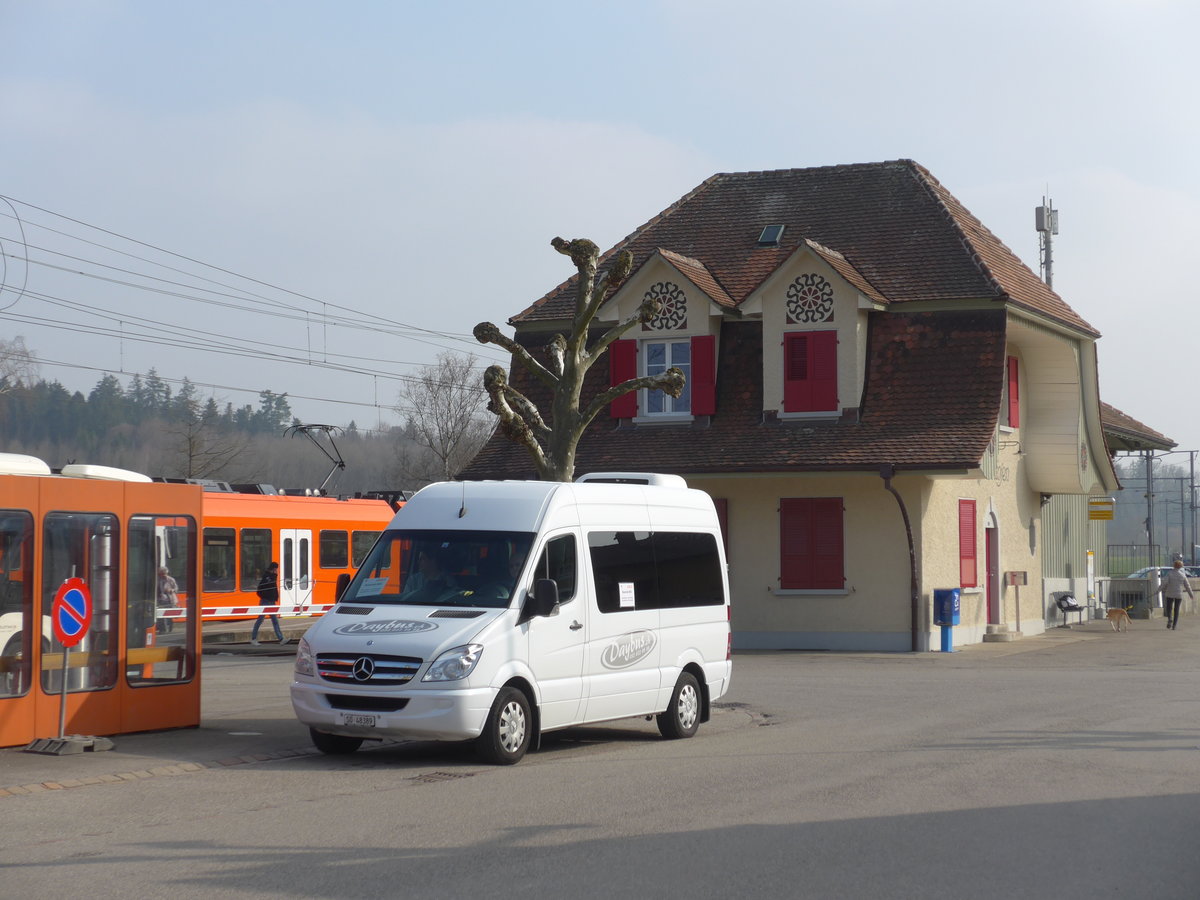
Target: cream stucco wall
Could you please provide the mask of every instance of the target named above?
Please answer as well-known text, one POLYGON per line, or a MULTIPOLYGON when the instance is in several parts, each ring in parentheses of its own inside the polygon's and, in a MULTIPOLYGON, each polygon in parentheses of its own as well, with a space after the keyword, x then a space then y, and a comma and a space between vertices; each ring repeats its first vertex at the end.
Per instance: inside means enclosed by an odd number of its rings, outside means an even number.
MULTIPOLYGON (((689 483, 727 501, 730 579, 735 647, 769 649, 866 649, 906 651, 911 648, 911 584, 907 539, 899 507, 879 476, 825 474, 791 476, 689 477, 689 483), (842 497, 843 503, 845 590, 823 592, 782 591, 779 587, 780 565, 779 500, 786 497, 842 497)), ((912 525, 917 560, 919 597, 918 648, 932 650, 940 646, 940 627, 933 624, 932 605, 934 589, 959 587, 958 499, 975 499, 980 588, 961 594, 962 619, 952 634, 955 645, 981 642, 987 626, 985 529, 994 516, 998 553, 999 622, 1016 627, 1018 594, 1021 632, 1030 635, 1044 630, 1041 584, 1040 497, 1025 484, 1023 462, 1014 445, 998 448, 994 478, 931 476, 899 473, 891 482, 904 499, 912 525), (1029 584, 1019 588, 1003 585, 1003 572, 1026 571, 1029 584)))
MULTIPOLYGON (((746 648, 906 650, 910 648, 910 566, 903 521, 895 500, 878 476, 825 474, 770 477, 688 477, 689 484, 728 502, 730 585, 735 646, 746 648), (779 590, 780 551, 779 500, 786 497, 829 497, 842 496, 846 587, 841 592, 799 592, 779 590)), ((927 480, 911 475, 895 479, 912 498, 905 501, 916 507, 927 480)))
POLYGON ((1004 433, 998 442, 997 457, 993 478, 933 479, 921 515, 925 551, 921 558, 921 582, 930 598, 933 589, 959 587, 958 500, 971 498, 976 504, 976 532, 978 588, 961 590, 961 620, 953 635, 955 644, 979 643, 989 623, 987 600, 987 528, 994 524, 997 555, 992 582, 998 601, 993 624, 1004 624, 1027 635, 1044 632, 1042 581, 1042 531, 1040 494, 1029 487, 1024 457, 1012 431, 1004 433), (1006 585, 1006 572, 1026 572, 1027 585, 1019 587, 1006 585))

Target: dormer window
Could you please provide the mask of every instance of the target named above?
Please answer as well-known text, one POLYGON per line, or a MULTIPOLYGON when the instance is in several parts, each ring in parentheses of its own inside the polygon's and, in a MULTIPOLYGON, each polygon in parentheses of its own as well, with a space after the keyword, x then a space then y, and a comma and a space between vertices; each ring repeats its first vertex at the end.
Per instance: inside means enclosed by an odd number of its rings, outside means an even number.
POLYGON ((643 390, 642 412, 646 415, 691 413, 691 340, 685 339, 669 341, 643 341, 645 368, 644 375, 651 376, 661 374, 673 366, 683 371, 686 381, 680 397, 674 398, 658 390, 643 390))
POLYGON ((680 398, 673 398, 659 390, 639 390, 624 395, 610 404, 610 414, 615 418, 663 418, 713 415, 715 411, 716 344, 713 335, 703 335, 664 341, 661 337, 638 340, 617 340, 609 346, 610 384, 615 385, 639 376, 656 375, 674 366, 682 369, 687 380, 680 398))

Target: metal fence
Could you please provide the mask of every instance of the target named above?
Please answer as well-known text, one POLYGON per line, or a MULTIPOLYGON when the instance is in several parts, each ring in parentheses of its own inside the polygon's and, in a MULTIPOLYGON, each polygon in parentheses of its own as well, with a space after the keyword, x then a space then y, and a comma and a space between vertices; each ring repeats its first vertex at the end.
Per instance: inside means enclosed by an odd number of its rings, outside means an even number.
POLYGON ((1165 557, 1159 545, 1108 544, 1107 575, 1118 578, 1150 566, 1170 566, 1172 561, 1165 557))

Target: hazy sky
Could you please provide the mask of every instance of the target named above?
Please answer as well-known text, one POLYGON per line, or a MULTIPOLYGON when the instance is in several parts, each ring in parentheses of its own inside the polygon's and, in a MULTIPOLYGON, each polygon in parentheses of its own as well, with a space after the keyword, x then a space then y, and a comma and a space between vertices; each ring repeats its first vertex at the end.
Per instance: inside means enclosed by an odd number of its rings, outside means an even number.
POLYGON ((1200 339, 1200 309, 1191 286, 1200 199, 1196 34, 1200 33, 1200 5, 1191 0, 1011 0, 1003 5, 936 0, 548 2, 118 2, 111 0, 0 0, 0 196, 0 276, 0 336, 20 335, 43 360, 42 375, 86 392, 106 372, 188 376, 222 404, 257 404, 258 389, 289 393, 294 411, 307 421, 374 427, 391 422, 400 378, 444 349, 473 350, 487 363, 501 357, 468 336, 478 320, 503 322, 574 271, 549 245, 552 236, 587 237, 607 248, 713 173, 913 158, 927 168, 1036 272, 1039 252, 1033 212, 1047 190, 1061 214, 1055 254, 1055 290, 1099 331, 1102 397, 1189 449, 1200 448, 1193 347, 1200 339))

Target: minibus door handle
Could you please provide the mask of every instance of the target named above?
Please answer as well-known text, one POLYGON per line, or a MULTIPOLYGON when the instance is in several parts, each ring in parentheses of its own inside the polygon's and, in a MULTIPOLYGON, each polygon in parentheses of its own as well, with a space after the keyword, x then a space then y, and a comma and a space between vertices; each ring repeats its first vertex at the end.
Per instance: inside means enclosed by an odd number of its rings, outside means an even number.
POLYGON ((584 626, 577 621, 573 621, 569 628, 570 630, 575 631, 580 629, 584 626))

